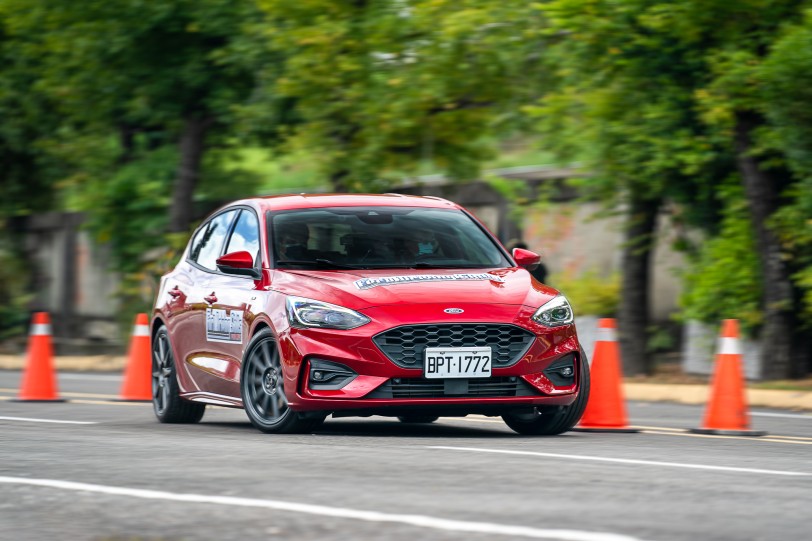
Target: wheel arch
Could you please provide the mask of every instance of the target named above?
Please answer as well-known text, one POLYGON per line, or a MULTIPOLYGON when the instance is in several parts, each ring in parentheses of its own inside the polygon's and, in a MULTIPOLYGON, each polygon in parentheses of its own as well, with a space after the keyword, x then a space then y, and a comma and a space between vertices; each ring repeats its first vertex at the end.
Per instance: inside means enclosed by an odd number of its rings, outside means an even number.
POLYGON ((153 317, 151 324, 150 342, 154 341, 155 338, 158 332, 161 327, 167 327, 166 322, 162 314, 157 313, 153 315, 153 317))

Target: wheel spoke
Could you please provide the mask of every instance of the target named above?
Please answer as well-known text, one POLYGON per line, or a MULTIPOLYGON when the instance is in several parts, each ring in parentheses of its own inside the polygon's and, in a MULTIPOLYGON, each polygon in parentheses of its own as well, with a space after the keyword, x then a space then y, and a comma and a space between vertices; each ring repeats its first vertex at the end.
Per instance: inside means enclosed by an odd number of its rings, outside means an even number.
MULTIPOLYGON (((272 407, 272 416, 275 418, 279 417, 280 411, 279 405, 277 399, 277 397, 269 395, 268 394, 268 398, 271 398, 270 403, 272 407)), ((266 413, 267 415, 267 410, 266 413)))
POLYGON ((263 393, 258 397, 258 404, 263 414, 266 416, 268 415, 269 411, 268 411, 270 403, 270 395, 263 393))
POLYGON ((268 368, 272 366, 272 360, 271 355, 268 349, 268 342, 263 340, 262 345, 262 356, 263 364, 264 368, 268 368))
POLYGON ((159 354, 159 358, 160 366, 164 368, 167 364, 167 360, 166 349, 164 342, 164 337, 160 336, 158 340, 159 354))

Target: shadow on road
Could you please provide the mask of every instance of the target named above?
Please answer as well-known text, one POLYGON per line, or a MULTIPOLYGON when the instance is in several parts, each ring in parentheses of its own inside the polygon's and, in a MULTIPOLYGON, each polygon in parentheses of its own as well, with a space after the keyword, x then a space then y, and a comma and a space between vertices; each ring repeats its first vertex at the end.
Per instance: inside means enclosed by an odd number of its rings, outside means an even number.
MULTIPOLYGON (((445 437, 454 438, 516 438, 520 436, 511 432, 507 432, 499 428, 455 426, 441 423, 431 424, 405 424, 398 421, 378 420, 369 420, 361 418, 353 420, 333 420, 329 419, 312 433, 319 435, 358 437, 406 437, 441 438, 445 437)), ((207 421, 204 418, 199 427, 215 427, 221 429, 232 429, 236 431, 257 431, 249 422, 223 421, 207 421)))

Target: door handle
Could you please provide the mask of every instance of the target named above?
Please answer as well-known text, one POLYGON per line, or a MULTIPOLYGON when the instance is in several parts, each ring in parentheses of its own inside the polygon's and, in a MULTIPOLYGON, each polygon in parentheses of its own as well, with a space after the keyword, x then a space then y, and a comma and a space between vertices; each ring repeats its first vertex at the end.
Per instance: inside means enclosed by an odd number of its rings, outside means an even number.
POLYGON ((167 292, 171 297, 176 298, 180 297, 183 293, 179 288, 177 285, 175 287, 167 291, 167 292))
POLYGON ((204 298, 205 301, 210 304, 213 304, 218 301, 214 291, 211 294, 205 297, 204 298))

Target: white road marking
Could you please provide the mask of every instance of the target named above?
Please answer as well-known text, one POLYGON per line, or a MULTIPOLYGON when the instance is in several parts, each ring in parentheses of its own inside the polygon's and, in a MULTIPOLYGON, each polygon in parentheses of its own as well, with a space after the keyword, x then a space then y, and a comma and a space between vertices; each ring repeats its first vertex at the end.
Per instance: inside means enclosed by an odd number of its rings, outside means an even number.
POLYGON ((653 461, 633 459, 579 455, 560 454, 552 453, 510 450, 479 448, 440 446, 426 446, 430 449, 462 451, 486 453, 502 454, 556 458, 571 460, 589 461, 644 465, 721 471, 789 476, 812 476, 812 473, 735 467, 717 466, 698 464, 653 461))
POLYGON ((619 534, 563 529, 545 529, 504 524, 446 519, 420 515, 397 514, 274 500, 191 494, 101 485, 46 479, 38 479, 0 476, 0 483, 36 486, 75 491, 80 491, 145 499, 244 507, 262 508, 378 523, 395 523, 446 531, 480 533, 505 536, 568 541, 641 541, 637 538, 619 534))
POLYGON ((70 424, 85 425, 98 424, 97 422, 81 421, 60 420, 48 419, 17 417, 0 416, 0 420, 14 421, 27 422, 50 423, 63 424, 70 424))
POLYGON ((754 416, 771 417, 789 418, 802 419, 812 420, 812 415, 798 414, 772 413, 773 412, 750 412, 750 415, 754 416))

